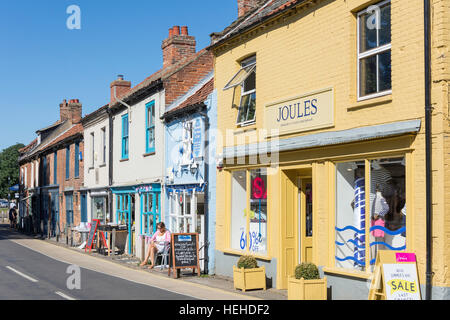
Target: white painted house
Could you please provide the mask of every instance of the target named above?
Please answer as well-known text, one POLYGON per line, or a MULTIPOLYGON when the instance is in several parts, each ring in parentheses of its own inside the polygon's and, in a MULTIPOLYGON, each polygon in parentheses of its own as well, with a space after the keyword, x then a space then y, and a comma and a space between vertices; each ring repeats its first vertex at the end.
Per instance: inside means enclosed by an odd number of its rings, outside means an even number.
POLYGON ((85 140, 84 147, 84 184, 83 188, 85 197, 85 208, 87 216, 87 221, 90 222, 94 219, 99 219, 103 225, 112 221, 111 212, 111 196, 109 188, 110 182, 109 175, 110 163, 109 146, 110 128, 108 110, 108 104, 86 116, 82 119, 85 140))
POLYGON ((194 87, 202 79, 212 72, 213 64, 213 58, 211 53, 205 50, 196 52, 196 42, 194 37, 188 35, 188 27, 173 27, 169 32, 169 37, 163 41, 163 68, 158 71, 133 88, 130 82, 123 80, 123 76, 111 83, 111 101, 109 105, 109 111, 112 117, 112 180, 111 189, 113 197, 113 221, 128 228, 126 253, 138 256, 143 260, 148 244, 148 239, 156 230, 156 224, 161 221, 165 223, 170 231, 169 217, 165 216, 165 203, 163 193, 165 173, 165 128, 162 119, 165 112, 165 108, 194 87))

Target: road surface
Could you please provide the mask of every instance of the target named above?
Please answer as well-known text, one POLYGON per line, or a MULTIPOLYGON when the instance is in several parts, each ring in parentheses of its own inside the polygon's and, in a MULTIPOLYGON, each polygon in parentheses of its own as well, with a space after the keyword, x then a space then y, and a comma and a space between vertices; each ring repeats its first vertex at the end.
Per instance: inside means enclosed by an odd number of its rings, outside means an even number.
POLYGON ((168 278, 140 270, 135 270, 100 258, 94 257, 43 241, 29 238, 9 229, 9 225, 0 225, 0 300, 198 300, 205 300, 212 299, 219 300, 238 299, 247 298, 240 295, 187 282, 168 278))

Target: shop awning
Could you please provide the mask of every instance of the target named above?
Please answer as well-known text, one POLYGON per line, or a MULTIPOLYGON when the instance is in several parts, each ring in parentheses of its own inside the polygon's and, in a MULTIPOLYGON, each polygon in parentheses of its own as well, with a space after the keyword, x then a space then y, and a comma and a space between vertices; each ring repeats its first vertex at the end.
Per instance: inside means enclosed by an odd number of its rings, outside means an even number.
POLYGON ((223 159, 228 159, 268 154, 276 152, 282 152, 335 145, 384 138, 408 134, 414 134, 420 131, 421 125, 421 120, 410 120, 405 121, 379 125, 363 127, 339 131, 326 132, 266 142, 224 148, 223 159))

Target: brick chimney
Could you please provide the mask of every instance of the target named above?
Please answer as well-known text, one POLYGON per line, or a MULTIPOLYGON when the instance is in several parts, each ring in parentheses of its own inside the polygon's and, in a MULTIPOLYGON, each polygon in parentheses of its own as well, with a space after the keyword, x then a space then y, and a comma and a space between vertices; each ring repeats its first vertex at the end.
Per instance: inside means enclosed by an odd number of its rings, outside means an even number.
POLYGON ((175 26, 169 30, 169 37, 163 41, 162 45, 163 55, 163 68, 165 68, 176 63, 182 59, 194 55, 196 52, 196 42, 195 37, 189 36, 188 31, 188 27, 184 26, 180 28, 179 26, 175 26))
POLYGON ((66 99, 64 99, 62 103, 60 105, 60 120, 63 121, 70 121, 75 124, 80 122, 82 118, 82 104, 78 101, 80 100, 76 99, 69 100, 68 104, 66 99))
POLYGON ((238 17, 240 18, 245 15, 249 12, 257 8, 265 0, 238 0, 238 17))
POLYGON ((129 81, 125 81, 123 75, 119 75, 117 79, 111 83, 110 87, 111 91, 110 99, 111 99, 110 105, 111 105, 117 101, 114 97, 114 89, 116 92, 116 97, 120 98, 128 92, 131 88, 131 82, 129 81))

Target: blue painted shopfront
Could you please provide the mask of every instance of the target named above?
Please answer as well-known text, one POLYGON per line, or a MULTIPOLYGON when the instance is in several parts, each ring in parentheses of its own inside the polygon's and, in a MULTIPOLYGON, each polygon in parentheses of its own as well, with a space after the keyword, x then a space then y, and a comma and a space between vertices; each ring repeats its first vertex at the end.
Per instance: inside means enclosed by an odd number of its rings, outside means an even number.
POLYGON ((217 99, 215 90, 204 102, 204 107, 199 109, 190 109, 191 111, 184 112, 175 117, 170 116, 166 118, 165 154, 165 168, 166 172, 164 196, 165 198, 164 217, 171 232, 200 232, 201 243, 207 251, 208 263, 207 267, 210 274, 214 272, 215 225, 216 173, 215 155, 217 119, 217 99))
POLYGON ((120 225, 126 225, 128 233, 128 254, 132 254, 133 232, 133 227, 135 224, 136 214, 134 205, 136 201, 140 201, 139 210, 139 230, 134 230, 135 232, 139 231, 139 234, 149 236, 156 232, 156 224, 161 221, 161 184, 146 184, 134 186, 111 188, 112 192, 115 196, 115 221, 120 225))

